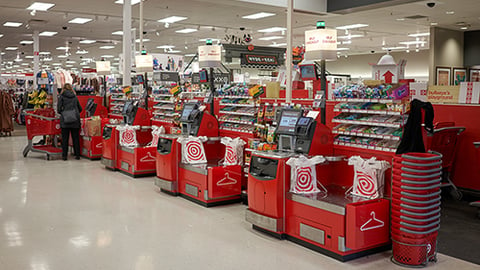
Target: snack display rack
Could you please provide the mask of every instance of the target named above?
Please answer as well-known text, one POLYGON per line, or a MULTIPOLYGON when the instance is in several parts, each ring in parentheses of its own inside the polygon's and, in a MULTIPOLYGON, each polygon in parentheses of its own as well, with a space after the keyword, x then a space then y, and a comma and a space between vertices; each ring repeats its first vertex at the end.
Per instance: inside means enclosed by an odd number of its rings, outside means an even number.
POLYGON ((332 123, 336 124, 332 131, 336 135, 334 143, 336 145, 374 150, 388 152, 395 152, 403 132, 403 127, 408 117, 409 106, 407 100, 403 99, 377 99, 339 98, 333 110, 337 115, 333 117, 332 123))
POLYGON ((219 113, 220 131, 220 136, 233 136, 245 138, 253 138, 254 134, 258 108, 255 100, 253 97, 246 95, 240 95, 236 96, 232 95, 221 96, 219 105, 220 107, 219 113))
POLYGON ((169 133, 171 127, 175 126, 175 119, 179 116, 179 112, 177 106, 179 102, 175 96, 170 93, 170 88, 163 86, 153 90, 152 94, 154 98, 153 115, 151 119, 153 125, 162 126, 166 127, 167 133, 169 133))
POLYGON ((108 113, 109 118, 119 119, 123 119, 122 112, 123 107, 127 99, 124 93, 120 92, 122 91, 120 90, 116 91, 112 91, 112 93, 109 99, 109 115, 108 113))

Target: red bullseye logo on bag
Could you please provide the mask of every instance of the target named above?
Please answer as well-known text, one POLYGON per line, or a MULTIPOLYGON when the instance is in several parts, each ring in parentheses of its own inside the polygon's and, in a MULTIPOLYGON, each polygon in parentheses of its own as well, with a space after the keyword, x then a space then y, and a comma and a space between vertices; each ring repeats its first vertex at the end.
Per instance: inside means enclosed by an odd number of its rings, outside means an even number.
POLYGON ((235 149, 231 146, 227 146, 226 149, 226 162, 229 164, 235 164, 237 161, 237 157, 235 149))
POLYGON ((187 152, 187 159, 190 162, 206 161, 206 158, 204 152, 203 145, 199 142, 195 141, 191 141, 186 144, 187 152))
POLYGON ((377 178, 362 171, 356 171, 357 178, 358 182, 356 186, 354 188, 355 193, 362 196, 369 197, 374 197, 377 193, 377 185, 375 180, 373 180, 377 178))
POLYGON ((297 176, 295 188, 295 192, 303 193, 316 192, 317 190, 315 187, 313 180, 312 171, 310 167, 299 167, 296 172, 297 176))

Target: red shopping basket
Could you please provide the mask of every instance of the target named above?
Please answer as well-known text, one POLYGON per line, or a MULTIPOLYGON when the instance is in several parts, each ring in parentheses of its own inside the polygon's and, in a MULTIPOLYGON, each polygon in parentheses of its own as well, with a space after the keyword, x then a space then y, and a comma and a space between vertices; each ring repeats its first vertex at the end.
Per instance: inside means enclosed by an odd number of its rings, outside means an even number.
POLYGON ((436 261, 436 255, 437 239, 438 231, 424 236, 424 238, 416 239, 409 238, 398 235, 392 235, 392 241, 393 261, 400 264, 414 266, 426 265, 430 261, 436 261))

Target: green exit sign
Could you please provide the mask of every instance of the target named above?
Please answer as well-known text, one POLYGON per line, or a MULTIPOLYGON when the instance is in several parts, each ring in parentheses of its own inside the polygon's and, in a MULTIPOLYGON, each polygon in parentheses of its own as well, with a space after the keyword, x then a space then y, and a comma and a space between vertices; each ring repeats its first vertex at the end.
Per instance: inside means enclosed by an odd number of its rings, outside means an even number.
POLYGON ((207 39, 206 41, 206 45, 212 45, 213 43, 211 39, 207 39))
POLYGON ((317 29, 324 29, 325 27, 325 21, 317 21, 316 25, 317 29))

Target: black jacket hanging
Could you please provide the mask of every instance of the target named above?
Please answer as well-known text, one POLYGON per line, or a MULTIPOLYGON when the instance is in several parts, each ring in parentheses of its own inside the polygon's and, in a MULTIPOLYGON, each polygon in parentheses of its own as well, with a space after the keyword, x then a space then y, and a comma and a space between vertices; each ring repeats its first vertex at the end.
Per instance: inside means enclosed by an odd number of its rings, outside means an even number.
POLYGON ((406 124, 404 130, 401 142, 397 149, 396 154, 400 154, 412 152, 419 152, 424 153, 426 151, 423 139, 422 128, 422 109, 425 113, 424 119, 425 129, 432 134, 433 130, 433 126, 434 112, 432 104, 429 102, 425 102, 415 99, 411 103, 410 109, 410 113, 406 124))

